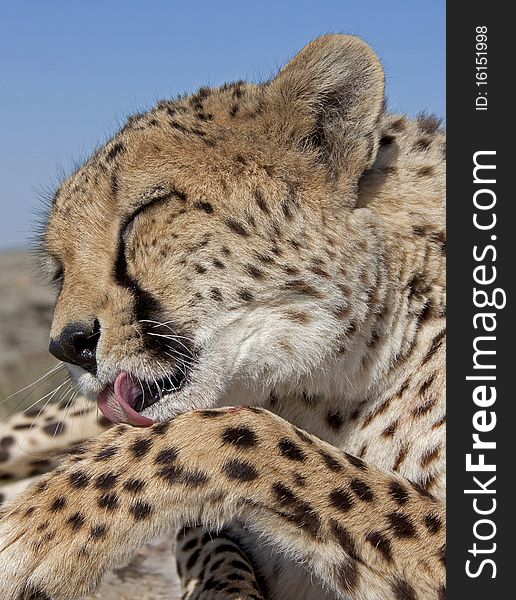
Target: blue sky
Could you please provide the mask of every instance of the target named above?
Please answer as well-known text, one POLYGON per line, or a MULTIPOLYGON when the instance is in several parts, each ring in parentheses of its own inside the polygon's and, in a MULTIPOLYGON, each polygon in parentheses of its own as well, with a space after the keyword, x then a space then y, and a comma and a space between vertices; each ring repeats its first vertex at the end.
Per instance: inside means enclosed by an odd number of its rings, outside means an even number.
POLYGON ((264 80, 270 77, 282 64, 311 39, 327 32, 342 32, 360 35, 376 49, 384 64, 387 76, 387 92, 390 110, 414 115, 423 110, 445 116, 445 1, 347 0, 285 0, 250 2, 228 0, 185 2, 158 0, 89 0, 85 2, 27 0, 0 4, 0 188, 0 249, 25 246, 38 204, 38 194, 55 186, 62 171, 66 172, 117 129, 129 113, 150 107, 157 99, 172 97, 205 84, 217 85, 232 79, 264 80))

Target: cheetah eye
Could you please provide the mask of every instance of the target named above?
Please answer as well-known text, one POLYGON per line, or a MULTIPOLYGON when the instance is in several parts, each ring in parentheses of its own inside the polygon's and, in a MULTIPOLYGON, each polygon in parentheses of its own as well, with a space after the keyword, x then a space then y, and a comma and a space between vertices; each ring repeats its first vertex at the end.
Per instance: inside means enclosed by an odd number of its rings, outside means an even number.
POLYGON ((136 218, 143 212, 159 204, 164 203, 174 197, 181 198, 185 196, 178 192, 172 191, 170 192, 164 192, 160 194, 152 196, 149 200, 134 210, 124 221, 121 227, 120 234, 123 239, 128 231, 129 231, 136 218))
POLYGON ((64 278, 64 268, 60 267, 51 275, 50 280, 51 284, 57 286, 61 288, 64 278))
POLYGON ((60 268, 52 275, 51 280, 53 282, 57 282, 63 279, 64 274, 64 270, 61 268, 60 268))

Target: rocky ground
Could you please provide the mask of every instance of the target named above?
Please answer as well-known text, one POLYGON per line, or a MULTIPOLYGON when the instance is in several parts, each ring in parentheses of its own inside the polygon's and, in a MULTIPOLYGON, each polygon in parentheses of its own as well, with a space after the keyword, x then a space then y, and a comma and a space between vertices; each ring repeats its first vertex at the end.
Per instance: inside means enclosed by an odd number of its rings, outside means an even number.
MULTIPOLYGON (((35 274, 30 255, 26 252, 18 251, 0 253, 0 421, 12 412, 26 408, 53 390, 59 382, 60 374, 18 393, 14 393, 38 379, 57 362, 48 352, 48 335, 52 312, 53 293, 49 287, 44 285, 35 274)), ((139 551, 129 564, 118 569, 106 577, 100 589, 91 596, 89 600, 177 600, 180 596, 173 552, 173 541, 171 537, 158 540, 139 551)))

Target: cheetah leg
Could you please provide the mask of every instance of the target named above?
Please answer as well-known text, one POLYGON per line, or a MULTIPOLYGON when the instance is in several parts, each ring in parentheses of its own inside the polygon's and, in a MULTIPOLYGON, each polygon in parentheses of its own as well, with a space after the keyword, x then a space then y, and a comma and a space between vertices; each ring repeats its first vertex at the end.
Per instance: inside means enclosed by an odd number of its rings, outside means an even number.
POLYGON ((265 600, 260 587, 253 567, 243 549, 223 531, 218 533, 210 533, 200 527, 182 529, 178 535, 176 552, 177 570, 180 576, 184 600, 265 600))
POLYGON ((104 418, 99 418, 95 404, 83 397, 79 397, 70 405, 50 404, 42 409, 34 409, 28 412, 15 414, 0 421, 0 482, 17 480, 45 472, 55 467, 57 463, 56 456, 73 446, 106 430, 108 424, 104 418))
POLYGON ((250 529, 262 535, 344 597, 360 600, 366 597, 393 600, 402 597, 424 600, 441 598, 444 590, 444 504, 416 489, 398 475, 387 473, 341 452, 263 409, 234 408, 195 411, 143 430, 120 425, 85 445, 84 449, 4 508, 0 524, 0 598, 26 598, 45 594, 56 600, 68 600, 82 596, 98 584, 102 575, 156 535, 182 523, 199 523, 208 529, 218 530, 233 520, 243 521, 250 529), (299 469, 304 473, 303 483, 299 481, 299 469))

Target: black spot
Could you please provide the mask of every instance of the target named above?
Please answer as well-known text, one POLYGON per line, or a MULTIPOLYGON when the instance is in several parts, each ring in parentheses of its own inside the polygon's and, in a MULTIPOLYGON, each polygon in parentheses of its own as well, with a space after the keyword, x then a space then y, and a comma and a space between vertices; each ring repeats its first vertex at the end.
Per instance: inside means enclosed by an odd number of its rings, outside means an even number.
POLYGON ((369 533, 366 537, 366 541, 368 541, 375 549, 381 553, 387 562, 391 562, 393 558, 390 540, 381 533, 376 531, 369 533))
POLYGON ((439 516, 435 515, 429 514, 425 518, 425 525, 430 533, 434 534, 438 533, 442 526, 442 522, 439 516))
POLYGON ((364 481, 357 479, 353 479, 350 483, 351 488, 357 497, 361 500, 367 502, 373 502, 374 496, 370 488, 364 481))
POLYGON ((302 462, 304 462, 306 458, 306 455, 303 451, 297 444, 290 440, 285 438, 279 441, 278 445, 281 455, 291 460, 302 462))
POLYGON ((118 473, 108 472, 98 476, 95 482, 95 487, 98 489, 109 489, 113 487, 116 483, 119 477, 118 473))
POLYGON ((154 463, 158 465, 166 465, 176 460, 178 456, 178 451, 176 448, 170 447, 159 452, 155 458, 154 463))
POLYGON ((191 555, 187 561, 185 566, 187 570, 190 570, 196 563, 200 555, 201 549, 197 549, 199 550, 194 551, 191 555))
POLYGON ((209 417, 207 418, 216 417, 220 417, 226 415, 225 411, 214 409, 205 409, 199 411, 199 415, 203 417, 209 417))
POLYGON ((69 481, 72 487, 78 489, 82 489, 88 486, 91 479, 89 475, 82 471, 77 471, 72 473, 69 477, 69 481))
POLYGON ((249 235, 247 231, 241 223, 232 219, 228 219, 227 221, 226 219, 226 224, 233 232, 245 237, 249 235))
POLYGON ((107 532, 107 526, 104 524, 100 524, 93 526, 90 531, 90 534, 92 538, 96 539, 100 539, 104 538, 107 532))
POLYGON ((233 581, 245 581, 246 579, 247 578, 243 575, 239 573, 232 573, 226 576, 227 581, 228 580, 233 581))
POLYGON ((195 204, 196 208, 203 211, 208 214, 213 214, 214 210, 212 204, 208 202, 204 201, 200 201, 195 204))
POLYGON ((210 297, 214 300, 218 302, 222 301, 223 299, 221 292, 218 288, 211 288, 210 293, 210 297))
POLYGON ((355 560, 362 561, 358 553, 355 542, 349 532, 336 521, 332 519, 330 521, 330 527, 334 537, 338 543, 349 556, 355 560))
POLYGON ((209 478, 208 474, 200 470, 194 469, 189 470, 185 470, 183 477, 183 482, 187 485, 195 487, 203 485, 208 482, 210 478, 209 478))
POLYGON ((125 149, 124 145, 120 142, 116 142, 109 151, 106 156, 107 161, 109 162, 113 161, 116 156, 120 153, 125 150, 125 149))
POLYGON ((330 502, 333 507, 342 512, 346 512, 350 510, 353 504, 352 496, 345 490, 340 488, 332 490, 329 495, 330 502))
POLYGON ((335 410, 330 410, 326 416, 326 422, 328 426, 331 430, 338 431, 342 427, 344 420, 340 412, 335 410))
POLYGON ((199 264, 195 264, 194 266, 195 270, 198 274, 202 274, 206 273, 207 269, 203 266, 199 264))
POLYGON ((400 117, 391 123, 391 129, 395 131, 402 131, 406 128, 406 124, 407 122, 405 117, 400 117))
POLYGON ((146 485, 145 481, 138 479, 134 478, 129 480, 124 483, 123 488, 128 491, 134 493, 139 493, 143 491, 146 485))
POLYGON ((149 517, 152 512, 152 507, 148 503, 141 501, 137 501, 130 506, 129 510, 135 520, 143 520, 149 517))
POLYGON ((25 588, 22 593, 18 600, 52 600, 50 596, 36 588, 31 586, 25 588))
POLYGON ((394 512, 387 515, 389 521, 394 535, 399 538, 411 538, 416 536, 416 530, 414 525, 408 516, 402 513, 398 512, 394 512))
POLYGON ((235 480, 243 482, 252 481, 258 478, 258 471, 253 465, 248 462, 235 459, 231 459, 225 463, 222 470, 229 479, 235 480))
POLYGON ((28 417, 36 417, 45 412, 44 409, 45 408, 40 409, 34 408, 36 409, 31 409, 23 412, 24 415, 28 417))
POLYGON ((238 548, 234 545, 230 543, 224 543, 219 545, 218 545, 213 552, 213 554, 230 553, 240 555, 238 548))
POLYGON ((165 434, 168 430, 170 426, 170 423, 165 421, 152 426, 151 431, 153 434, 157 435, 161 435, 165 434))
POLYGON ((395 600, 417 600, 416 594, 414 590, 410 584, 404 580, 396 579, 391 585, 393 593, 395 600))
POLYGON ((380 146, 388 146, 392 144, 395 140, 396 139, 394 136, 387 134, 385 135, 383 135, 380 140, 380 146))
POLYGON ((386 428, 382 431, 382 436, 387 437, 392 437, 397 429, 398 427, 398 421, 396 420, 393 422, 386 428))
POLYGON ((114 171, 111 176, 111 189, 112 195, 116 197, 117 194, 119 189, 119 181, 118 176, 114 171))
POLYGON ((413 150, 418 151, 423 151, 427 150, 431 143, 432 139, 428 137, 422 137, 416 141, 413 146, 413 150))
POLYGON ((277 500, 285 510, 278 512, 281 516, 298 527, 302 528, 315 538, 319 537, 319 533, 321 524, 320 519, 315 509, 307 502, 299 498, 295 493, 279 481, 272 486, 272 490, 277 500))
POLYGON ((252 301, 254 297, 252 293, 249 290, 243 289, 238 292, 238 296, 244 301, 248 302, 252 301))
POLYGON ((15 441, 15 440, 14 436, 10 435, 8 436, 4 436, 4 437, 0 439, 0 448, 4 449, 9 447, 13 445, 15 441))
POLYGON ((251 567, 247 564, 240 560, 233 560, 227 564, 235 569, 243 571, 247 573, 252 573, 252 571, 251 567))
POLYGON ((109 510, 113 510, 119 506, 119 500, 117 494, 111 492, 107 493, 101 495, 98 500, 98 506, 101 508, 105 508, 109 510))
POLYGON ((198 539, 197 538, 193 538, 184 543, 184 544, 181 548, 181 552, 186 552, 191 550, 195 547, 196 547, 198 543, 198 539))
POLYGON ((79 512, 75 512, 67 521, 67 523, 71 526, 74 531, 81 529, 84 524, 86 520, 84 516, 79 512))
POLYGON ((427 165, 417 170, 417 175, 421 177, 425 177, 430 176, 434 174, 434 167, 430 165, 427 165))
POLYGON ((152 446, 152 440, 143 438, 145 439, 139 439, 132 443, 129 449, 134 458, 140 459, 144 457, 150 450, 152 446))
POLYGON ((389 493, 394 500, 401 506, 407 503, 409 499, 408 491, 402 484, 394 480, 389 483, 389 493))
POLYGON ((257 437, 254 431, 248 427, 242 426, 227 428, 224 432, 222 437, 224 442, 245 449, 254 447, 257 443, 257 437))
POLYGON ((218 269, 223 269, 225 268, 225 264, 221 262, 221 261, 217 259, 213 259, 212 264, 213 262, 214 267, 218 269))
POLYGON ((118 448, 114 446, 109 446, 97 453, 96 458, 98 460, 104 460, 108 459, 112 457, 118 452, 118 448))
MULTIPOLYGON (((48 489, 49 484, 48 480, 41 480, 35 484, 34 487, 34 491, 35 493, 39 493, 44 491, 48 489)), ((0 480, 2 480, 1 476, 0 480)))
POLYGON ((293 477, 295 484, 300 486, 302 487, 306 486, 306 478, 305 476, 300 474, 301 473, 293 473, 293 477))
POLYGON ((430 360, 440 348, 446 335, 446 330, 442 330, 441 332, 434 337, 432 341, 431 346, 423 360, 423 365, 430 360))
POLYGON ((42 427, 43 431, 49 435, 53 437, 61 435, 65 432, 66 428, 65 424, 61 422, 52 422, 42 427))
POLYGON ((181 478, 183 474, 184 470, 182 467, 172 465, 164 468, 158 471, 156 474, 166 480, 167 483, 172 484, 176 483, 181 482, 181 478))
POLYGON ((349 463, 358 469, 362 471, 363 471, 367 470, 367 466, 365 462, 361 459, 357 457, 347 453, 345 453, 345 455, 349 463))
POLYGON ((245 267, 247 272, 251 277, 252 277, 256 279, 263 279, 264 275, 263 271, 251 264, 249 264, 245 267))
POLYGON ((342 470, 342 466, 340 462, 331 455, 324 451, 320 451, 319 453, 320 455, 323 459, 327 467, 331 470, 336 472, 342 470))
POLYGON ((163 478, 170 485, 178 483, 195 487, 205 484, 209 481, 209 476, 205 473, 199 470, 188 470, 179 466, 171 465, 158 470, 157 475, 163 478))
POLYGON ((170 127, 171 127, 183 133, 188 133, 188 128, 187 128, 178 122, 174 120, 173 120, 169 122, 170 127))
POLYGON ((55 498, 50 507, 51 512, 56 512, 61 510, 66 506, 67 502, 66 498, 62 496, 55 498))
POLYGON ((417 122, 421 130, 426 133, 430 134, 434 133, 439 130, 442 120, 434 114, 421 113, 421 114, 417 116, 417 122))

